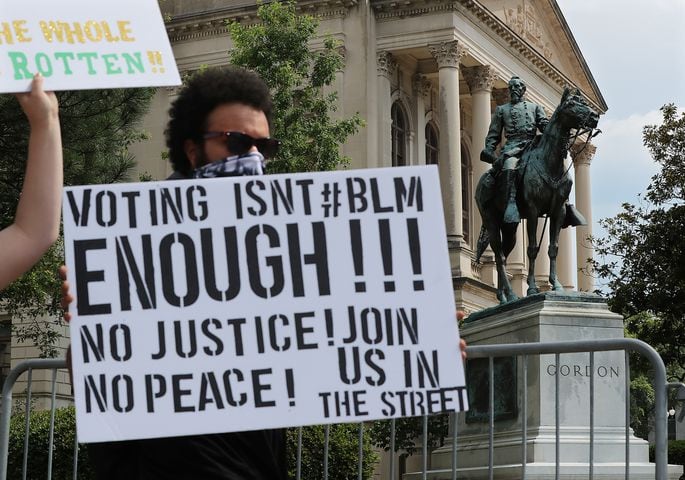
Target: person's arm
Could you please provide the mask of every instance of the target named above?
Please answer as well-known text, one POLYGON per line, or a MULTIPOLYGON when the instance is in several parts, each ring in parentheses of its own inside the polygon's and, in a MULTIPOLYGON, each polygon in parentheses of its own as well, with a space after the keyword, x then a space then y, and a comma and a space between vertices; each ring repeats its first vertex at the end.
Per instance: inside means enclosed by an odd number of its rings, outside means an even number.
POLYGON ((37 75, 33 80, 31 92, 18 94, 16 96, 29 121, 30 131, 27 165, 23 188, 13 224, 0 232, 0 289, 4 288, 35 264, 58 237, 63 177, 62 152, 57 100, 54 93, 43 91, 43 78, 37 75))
POLYGON ((495 154, 495 150, 501 141, 503 127, 502 110, 500 106, 498 106, 495 111, 492 117, 491 122, 485 141, 485 146, 480 156, 481 161, 492 164, 496 161, 497 158, 495 154))
POLYGON ((536 105, 535 113, 536 121, 536 126, 540 132, 544 132, 546 127, 549 122, 543 107, 536 105))

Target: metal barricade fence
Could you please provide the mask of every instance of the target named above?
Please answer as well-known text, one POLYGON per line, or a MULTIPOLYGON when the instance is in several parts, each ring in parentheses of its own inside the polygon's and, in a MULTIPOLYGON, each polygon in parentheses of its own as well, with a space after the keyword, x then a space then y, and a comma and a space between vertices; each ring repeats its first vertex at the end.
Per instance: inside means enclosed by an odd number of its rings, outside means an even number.
MULTIPOLYGON (((625 479, 630 478, 630 447, 629 352, 641 353, 651 364, 654 372, 653 383, 655 394, 654 426, 655 440, 655 480, 667 480, 667 391, 669 387, 685 387, 681 384, 667 384, 664 364, 657 352, 646 343, 633 339, 611 339, 608 340, 488 345, 467 347, 468 359, 489 358, 489 393, 488 478, 494 478, 493 458, 494 434, 494 378, 493 359, 497 357, 514 356, 523 358, 523 385, 527 385, 527 358, 531 355, 553 354, 558 366, 560 354, 579 353, 588 353, 591 372, 595 352, 624 351, 626 364, 625 461, 625 479)), ((26 479, 27 471, 32 371, 48 369, 52 370, 51 413, 49 433, 48 460, 46 467, 46 479, 52 480, 52 458, 55 416, 56 371, 67 367, 64 359, 38 359, 23 361, 11 371, 3 385, 0 415, 0 480, 6 480, 7 476, 10 420, 12 405, 12 389, 19 376, 26 372, 28 376, 28 385, 25 404, 25 432, 22 465, 22 480, 26 479)), ((555 442, 556 452, 555 479, 560 477, 560 454, 559 369, 555 370, 555 442)), ((594 380, 590 375, 590 420, 589 465, 588 478, 593 479, 594 453, 594 380)), ((423 418, 422 450, 423 454, 420 476, 424 480, 428 478, 428 416, 423 418)), ((451 429, 451 478, 456 479, 458 475, 458 460, 457 456, 458 434, 455 420, 451 429)), ((324 458, 321 475, 324 480, 328 480, 329 464, 329 436, 330 426, 324 428, 324 458)), ((363 480, 363 446, 364 424, 359 424, 359 441, 357 479, 363 480)), ((521 429, 521 478, 526 479, 526 463, 527 427, 521 429)), ((301 480, 302 464, 302 428, 297 435, 296 479, 301 480)), ((390 452, 395 451, 395 420, 388 420, 390 424, 390 452)), ((74 442, 73 479, 77 479, 78 457, 78 444, 74 442)), ((527 388, 523 388, 522 409, 522 419, 527 417, 527 388)), ((396 480, 396 462, 392 456, 388 478, 396 480)))

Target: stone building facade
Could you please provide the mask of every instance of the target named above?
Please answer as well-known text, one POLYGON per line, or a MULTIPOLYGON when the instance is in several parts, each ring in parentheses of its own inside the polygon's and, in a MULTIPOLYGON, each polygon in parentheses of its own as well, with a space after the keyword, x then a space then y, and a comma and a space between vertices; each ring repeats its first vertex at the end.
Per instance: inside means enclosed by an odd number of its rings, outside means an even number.
MULTIPOLYGON (((555 0, 407 0, 399 3, 394 0, 306 0, 297 2, 300 11, 319 17, 321 34, 330 35, 339 41, 346 63, 333 84, 340 97, 339 115, 346 116, 359 112, 367 125, 341 148, 352 159, 351 168, 438 164, 457 305, 468 312, 496 304, 494 262, 475 263, 475 247, 481 222, 473 197, 477 180, 490 166, 478 160, 495 105, 508 102, 507 80, 515 74, 527 83, 527 98, 539 104, 551 115, 566 84, 580 89, 593 108, 602 113, 608 109, 555 0)), ((231 44, 227 22, 256 22, 255 1, 167 0, 162 7, 169 20, 167 28, 179 69, 186 73, 207 65, 226 65, 231 44)), ((590 292, 594 289, 592 277, 587 274, 587 259, 593 255, 587 240, 591 226, 562 230, 558 269, 564 286, 590 292)), ((162 180, 170 173, 170 167, 159 155, 164 149, 163 130, 168 107, 175 94, 174 89, 159 89, 144 126, 151 134, 151 140, 135 147, 140 170, 162 180)), ((583 149, 575 145, 568 161, 573 162, 576 204, 591 224, 590 165, 596 149, 590 145, 583 149)), ((525 229, 519 228, 517 246, 507 262, 518 294, 523 296, 527 269, 525 229)), ((544 290, 548 271, 546 254, 538 257, 539 282, 544 290)), ((548 250, 543 240, 541 252, 548 250)))

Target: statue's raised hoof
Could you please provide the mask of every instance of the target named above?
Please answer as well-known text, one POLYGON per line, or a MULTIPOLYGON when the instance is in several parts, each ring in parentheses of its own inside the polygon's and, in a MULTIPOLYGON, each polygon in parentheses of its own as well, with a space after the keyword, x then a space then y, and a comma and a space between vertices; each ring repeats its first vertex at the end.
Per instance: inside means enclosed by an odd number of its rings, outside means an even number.
POLYGON ((527 296, 529 296, 534 295, 539 293, 539 289, 538 288, 534 288, 530 287, 532 288, 528 288, 527 292, 527 296))

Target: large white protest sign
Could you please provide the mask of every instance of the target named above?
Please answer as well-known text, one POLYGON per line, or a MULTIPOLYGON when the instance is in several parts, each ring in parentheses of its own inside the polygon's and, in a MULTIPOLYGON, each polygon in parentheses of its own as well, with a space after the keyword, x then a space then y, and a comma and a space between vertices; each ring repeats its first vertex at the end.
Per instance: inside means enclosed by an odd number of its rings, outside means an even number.
POLYGON ((0 11, 0 92, 28 91, 33 74, 40 73, 45 77, 45 90, 65 90, 179 85, 181 82, 157 2, 153 0, 90 1, 80 0, 2 0, 0 11))
POLYGON ((402 168, 76 187, 66 189, 64 200, 65 247, 76 316, 70 325, 79 440, 86 442, 235 431, 312 424, 360 421, 467 409, 437 168, 433 167, 402 168))

